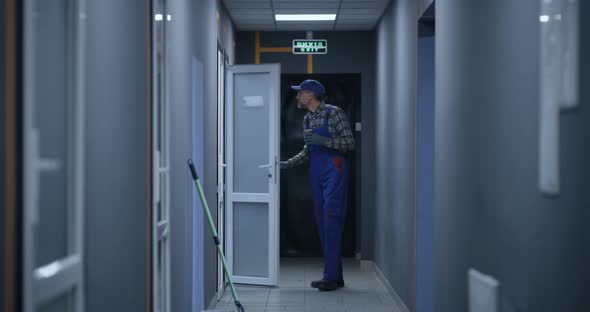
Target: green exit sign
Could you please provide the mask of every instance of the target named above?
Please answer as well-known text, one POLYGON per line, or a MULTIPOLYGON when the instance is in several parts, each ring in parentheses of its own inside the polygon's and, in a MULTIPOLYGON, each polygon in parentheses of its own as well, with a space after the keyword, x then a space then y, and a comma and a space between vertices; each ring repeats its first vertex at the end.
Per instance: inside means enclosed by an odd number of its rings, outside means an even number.
POLYGON ((300 39, 294 39, 292 45, 292 54, 327 54, 327 40, 323 39, 306 39, 308 40, 300 39))

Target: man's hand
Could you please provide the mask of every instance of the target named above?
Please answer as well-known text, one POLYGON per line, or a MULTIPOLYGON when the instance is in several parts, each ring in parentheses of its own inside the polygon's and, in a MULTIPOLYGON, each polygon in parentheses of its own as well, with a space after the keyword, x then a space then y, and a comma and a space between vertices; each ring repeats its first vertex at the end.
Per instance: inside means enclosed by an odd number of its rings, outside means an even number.
POLYGON ((304 131, 304 141, 307 145, 308 144, 311 142, 312 133, 312 131, 311 129, 307 129, 305 130, 304 131))
POLYGON ((326 146, 329 141, 329 139, 323 136, 313 133, 313 134, 305 136, 304 135, 304 139, 307 145, 308 144, 322 145, 326 146))
POLYGON ((288 167, 288 162, 286 161, 280 161, 280 169, 284 169, 288 167))

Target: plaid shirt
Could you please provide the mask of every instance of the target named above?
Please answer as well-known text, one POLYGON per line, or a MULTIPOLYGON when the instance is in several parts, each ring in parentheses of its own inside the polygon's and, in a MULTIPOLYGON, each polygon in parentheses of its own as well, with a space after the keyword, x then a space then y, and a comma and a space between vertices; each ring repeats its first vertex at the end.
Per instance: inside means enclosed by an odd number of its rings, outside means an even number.
MULTIPOLYGON (((307 124, 312 130, 323 126, 325 121, 328 107, 330 107, 331 111, 328 122, 328 128, 332 139, 329 140, 326 145, 327 147, 344 153, 355 149, 355 141, 346 115, 342 109, 336 106, 322 102, 315 112, 308 112, 304 118, 304 129, 307 124)), ((309 151, 306 143, 302 151, 287 161, 287 167, 291 167, 299 165, 303 163, 309 159, 309 151)))

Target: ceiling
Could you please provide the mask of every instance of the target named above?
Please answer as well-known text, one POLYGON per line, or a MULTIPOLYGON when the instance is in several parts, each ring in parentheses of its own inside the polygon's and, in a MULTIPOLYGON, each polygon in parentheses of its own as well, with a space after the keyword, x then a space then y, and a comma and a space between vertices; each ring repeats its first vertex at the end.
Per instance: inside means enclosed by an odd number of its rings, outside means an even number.
POLYGON ((308 30, 319 31, 372 30, 391 0, 305 0, 301 1, 291 0, 221 0, 228 11, 237 29, 241 31, 303 31, 308 30), (337 14, 336 21, 306 22, 276 22, 273 14, 337 14))

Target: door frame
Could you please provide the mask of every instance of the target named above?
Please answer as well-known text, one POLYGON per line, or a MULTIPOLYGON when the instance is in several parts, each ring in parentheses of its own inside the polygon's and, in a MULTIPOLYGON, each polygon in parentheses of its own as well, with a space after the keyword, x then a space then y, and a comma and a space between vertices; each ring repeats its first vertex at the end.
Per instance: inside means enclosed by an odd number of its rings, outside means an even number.
MULTIPOLYGON (((227 59, 223 50, 218 48, 217 53, 217 169, 217 223, 218 237, 222 251, 226 254, 225 245, 225 205, 226 201, 225 190, 225 170, 226 166, 225 159, 225 144, 226 140, 225 129, 226 111, 225 92, 225 72, 228 65, 227 59)), ((219 254, 216 258, 217 267, 216 286, 217 300, 221 299, 225 289, 226 281, 222 263, 219 254)))
POLYGON ((170 254, 171 248, 170 231, 170 170, 171 166, 170 159, 171 154, 170 149, 171 132, 170 127, 170 109, 167 63, 167 17, 167 0, 150 0, 150 12, 149 19, 151 27, 150 36, 151 44, 149 49, 150 53, 151 82, 150 94, 151 108, 150 131, 151 135, 150 164, 151 188, 150 197, 150 227, 149 239, 151 254, 150 276, 151 286, 150 300, 153 312, 171 312, 171 281, 170 254), (156 20, 156 15, 160 16, 156 20))
MULTIPOLYGON (((338 106, 344 110, 348 118, 355 141, 355 149, 347 153, 347 161, 349 172, 347 183, 347 209, 345 225, 342 240, 343 244, 342 251, 343 257, 353 257, 357 260, 361 259, 364 228, 362 222, 362 193, 361 189, 362 179, 361 169, 362 165, 362 151, 363 147, 362 134, 364 130, 356 128, 357 124, 362 125, 363 116, 362 112, 363 104, 363 73, 347 72, 341 73, 316 73, 312 74, 286 73, 281 73, 281 90, 288 90, 281 96, 282 106, 288 101, 296 96, 296 91, 290 91, 290 86, 295 85, 306 79, 314 79, 322 82, 329 92, 325 94, 327 103, 338 106), (354 85, 358 90, 358 100, 350 105, 350 111, 346 111, 345 107, 336 102, 336 94, 334 88, 329 86, 335 81, 346 81, 354 85), (353 245, 352 250, 348 251, 347 242, 353 245), (351 256, 347 252, 352 252, 351 256)), ((284 142, 281 148, 282 155, 288 157, 295 155, 293 150, 289 148, 292 138, 287 136, 287 129, 281 129, 284 142)), ((307 251, 303 254, 297 254, 302 256, 323 257, 316 228, 311 229, 318 243, 315 255, 307 251)), ((284 179, 281 187, 283 194, 288 194, 288 188, 292 183, 291 176, 284 179)), ((314 223, 316 222, 313 216, 313 194, 310 186, 306 185, 309 191, 309 198, 311 210, 309 215, 314 223)), ((283 242, 288 242, 293 233, 293 229, 283 228, 283 242)), ((288 205, 280 207, 285 214, 281 221, 285 226, 288 213, 293 208, 288 205)), ((286 111, 281 118, 285 121, 292 117, 286 111)), ((282 198, 283 205, 288 202, 289 198, 282 198)), ((289 109, 289 105, 281 108, 289 109)), ((302 123, 305 112, 301 116, 302 123)), ((291 256, 283 253, 286 258, 291 256)), ((302 124, 297 124, 300 130, 302 124)), ((289 246, 281 245, 283 249, 289 246)), ((303 141, 297 141, 298 145, 303 141)), ((297 149, 295 153, 301 150, 297 149)))
POLYGON ((20 116, 17 112, 17 103, 20 96, 20 82, 18 72, 21 66, 22 59, 19 55, 20 50, 17 45, 18 39, 22 37, 22 32, 20 14, 21 10, 18 8, 15 0, 5 0, 5 34, 4 61, 5 95, 5 121, 4 126, 5 148, 5 175, 4 179, 5 185, 4 215, 5 219, 4 238, 4 278, 3 282, 4 292, 4 311, 9 312, 20 311, 20 303, 17 299, 20 292, 17 285, 17 279, 20 260, 16 249, 21 237, 18 232, 17 206, 21 199, 19 195, 21 186, 18 176, 22 176, 22 168, 19 160, 22 155, 22 148, 17 149, 19 136, 22 132, 20 116))

